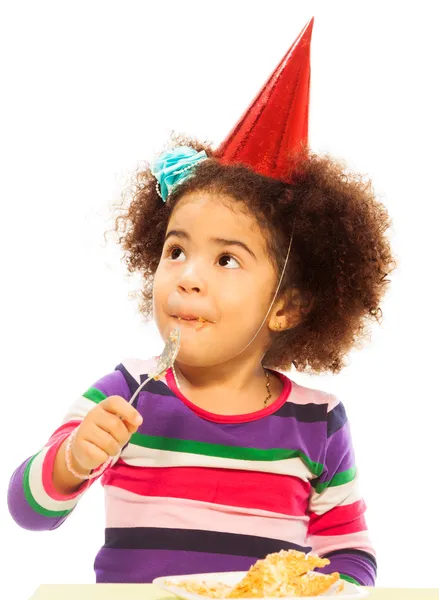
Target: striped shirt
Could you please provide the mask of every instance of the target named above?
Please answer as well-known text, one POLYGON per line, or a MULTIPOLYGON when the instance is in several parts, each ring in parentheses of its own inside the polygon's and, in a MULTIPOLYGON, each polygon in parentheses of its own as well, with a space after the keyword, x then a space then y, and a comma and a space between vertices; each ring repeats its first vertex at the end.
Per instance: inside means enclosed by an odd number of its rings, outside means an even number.
MULTIPOLYGON (((281 549, 296 549, 329 557, 332 563, 321 572, 339 571, 345 579, 363 585, 375 585, 376 562, 364 519, 365 505, 360 495, 349 426, 343 405, 335 396, 299 385, 278 372, 284 388, 278 399, 267 408, 250 414, 230 416, 212 414, 191 403, 177 388, 170 369, 159 381, 151 381, 141 391, 134 403, 144 422, 123 449, 119 459, 100 476, 106 498, 106 520, 105 543, 95 559, 96 582, 119 583, 151 582, 155 577, 182 574, 247 570, 256 560, 281 549)), ((84 482, 75 494, 59 495, 52 483, 53 464, 59 447, 90 410, 108 396, 119 395, 129 400, 139 385, 154 371, 156 360, 128 359, 119 364, 112 373, 98 380, 73 404, 61 425, 42 449, 23 463, 12 476, 8 496, 9 509, 16 522, 25 529, 49 530, 59 527, 70 514, 93 481, 84 482)))

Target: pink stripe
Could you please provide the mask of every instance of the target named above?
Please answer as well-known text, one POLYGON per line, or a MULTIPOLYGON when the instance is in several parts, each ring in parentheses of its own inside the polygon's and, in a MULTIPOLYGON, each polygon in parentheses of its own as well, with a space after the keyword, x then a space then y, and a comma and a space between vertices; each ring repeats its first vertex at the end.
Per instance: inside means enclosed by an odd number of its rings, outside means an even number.
POLYGON ((309 536, 307 542, 313 549, 313 551, 321 555, 337 550, 348 549, 356 549, 365 551, 375 556, 375 552, 373 548, 367 531, 363 531, 350 534, 334 536, 309 536))
POLYGON ((57 442, 61 439, 63 441, 75 428, 81 424, 81 420, 75 420, 71 420, 65 423, 58 428, 54 432, 51 436, 47 444, 45 445, 49 446, 57 442))
POLYGON ((93 480, 86 481, 79 487, 77 491, 71 494, 62 494, 53 486, 53 472, 56 455, 60 447, 68 436, 82 421, 69 421, 56 430, 52 435, 47 445, 50 445, 43 462, 42 467, 42 481, 45 492, 54 500, 61 501, 65 501, 77 498, 81 494, 90 486, 93 480))
POLYGON ((184 529, 194 529, 232 533, 246 535, 256 535, 272 539, 277 539, 295 543, 304 546, 308 521, 308 517, 293 517, 285 518, 285 515, 259 510, 240 509, 236 507, 185 499, 160 497, 144 497, 122 489, 106 485, 106 503, 107 509, 106 524, 108 528, 150 527, 184 529))
POLYGON ((291 393, 287 400, 287 401, 295 404, 304 405, 312 403, 317 405, 328 404, 328 412, 334 408, 339 402, 338 398, 326 392, 319 390, 303 386, 293 381, 291 393))

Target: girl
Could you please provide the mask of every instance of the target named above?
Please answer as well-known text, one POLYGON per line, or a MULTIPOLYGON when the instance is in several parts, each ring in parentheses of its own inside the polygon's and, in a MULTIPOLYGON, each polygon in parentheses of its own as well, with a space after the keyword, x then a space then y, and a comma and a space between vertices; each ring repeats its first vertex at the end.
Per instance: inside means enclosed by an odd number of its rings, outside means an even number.
POLYGON ((363 585, 374 585, 376 571, 375 555, 368 536, 347 418, 342 403, 334 396, 298 385, 279 371, 292 369, 317 373, 341 371, 347 352, 365 336, 367 321, 381 319, 379 305, 394 263, 385 233, 391 223, 385 209, 374 196, 372 189, 330 157, 320 157, 306 149, 308 91, 307 66, 311 22, 229 138, 217 150, 183 137, 137 176, 135 194, 126 212, 115 220, 129 270, 144 274, 141 311, 153 315, 164 340, 178 325, 182 341, 175 365, 158 380, 144 386, 132 406, 128 402, 142 382, 155 371, 157 360, 125 359, 111 373, 97 380, 74 404, 65 419, 42 450, 24 462, 11 477, 8 506, 15 521, 25 529, 50 530, 62 525, 92 482, 100 476, 106 495, 106 541, 95 561, 96 582, 150 582, 157 576, 248 569, 257 559, 282 549, 296 549, 330 558, 332 564, 321 571, 339 571, 344 579, 363 585))

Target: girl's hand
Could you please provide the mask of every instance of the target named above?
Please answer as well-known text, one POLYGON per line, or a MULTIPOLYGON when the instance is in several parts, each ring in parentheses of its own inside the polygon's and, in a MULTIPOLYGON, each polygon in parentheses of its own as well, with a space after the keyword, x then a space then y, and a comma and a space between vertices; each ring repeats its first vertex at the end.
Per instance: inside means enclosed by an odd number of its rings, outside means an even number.
POLYGON ((133 407, 121 396, 110 396, 101 402, 87 414, 78 429, 71 448, 73 467, 81 474, 86 474, 102 465, 108 458, 116 456, 124 445, 128 442, 132 434, 136 432, 143 420, 139 412, 133 407))

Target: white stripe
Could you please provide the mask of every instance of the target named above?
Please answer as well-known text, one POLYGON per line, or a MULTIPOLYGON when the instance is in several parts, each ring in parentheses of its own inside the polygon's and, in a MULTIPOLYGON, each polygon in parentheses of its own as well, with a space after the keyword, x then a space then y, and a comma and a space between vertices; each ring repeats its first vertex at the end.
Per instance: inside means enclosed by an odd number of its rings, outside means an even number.
POLYGON ((202 455, 183 452, 178 452, 146 448, 132 444, 129 444, 122 453, 121 458, 128 465, 140 467, 201 467, 262 472, 294 476, 305 481, 315 478, 300 457, 274 461, 251 461, 202 455))
POLYGON ((359 489, 357 476, 353 480, 340 486, 328 487, 321 493, 317 495, 314 490, 310 499, 309 507, 310 511, 319 515, 323 514, 337 506, 345 506, 353 503, 361 499, 361 494, 359 489))
POLYGON ((29 473, 29 482, 30 490, 36 502, 46 510, 57 511, 61 511, 70 510, 75 507, 84 492, 80 494, 75 498, 67 501, 58 501, 51 498, 46 492, 43 485, 42 476, 42 468, 44 460, 49 449, 49 447, 45 447, 34 459, 31 465, 29 473))
POLYGON ((62 424, 72 420, 83 420, 90 411, 98 405, 84 396, 80 396, 70 407, 67 413, 62 420, 62 424))

